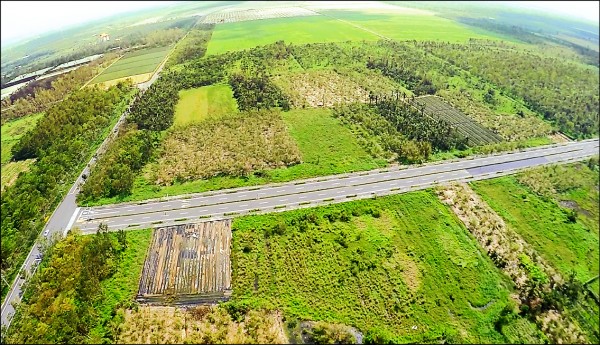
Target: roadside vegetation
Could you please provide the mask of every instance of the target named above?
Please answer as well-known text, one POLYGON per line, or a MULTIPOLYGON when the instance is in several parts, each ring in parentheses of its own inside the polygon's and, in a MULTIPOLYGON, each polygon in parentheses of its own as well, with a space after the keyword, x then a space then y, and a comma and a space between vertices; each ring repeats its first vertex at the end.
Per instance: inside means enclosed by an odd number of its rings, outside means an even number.
POLYGON ((101 226, 95 235, 82 236, 75 229, 67 237, 48 247, 36 274, 28 281, 28 287, 10 328, 3 336, 3 341, 10 343, 62 343, 66 342, 89 343, 114 342, 118 326, 122 320, 118 317, 117 309, 126 306, 131 306, 137 290, 137 284, 150 237, 151 231, 145 231, 109 233, 101 226))
MULTIPOLYGON (((124 110, 132 91, 123 84, 105 91, 94 89, 77 91, 65 100, 50 107, 34 129, 24 134, 12 149, 14 160, 36 159, 27 173, 20 175, 12 186, 5 189, 1 197, 1 224, 2 238, 1 249, 2 267, 7 281, 12 281, 31 247, 40 233, 46 221, 60 201, 109 130, 109 126, 124 110)), ((2 297, 8 291, 7 286, 2 284, 2 297)))
MULTIPOLYGON (((536 248, 528 243, 518 234, 487 204, 465 184, 456 184, 450 187, 438 187, 438 194, 441 200, 449 206, 475 237, 496 265, 500 269, 514 281, 518 296, 513 300, 517 303, 503 311, 503 316, 496 324, 496 328, 504 331, 508 321, 514 319, 516 315, 527 316, 530 321, 534 321, 546 336, 532 342, 539 343, 546 337, 553 343, 595 343, 598 337, 597 319, 599 315, 597 305, 585 289, 583 282, 577 278, 577 273, 572 271, 566 276, 557 271, 551 263, 540 256, 536 248)), ((506 327, 507 332, 511 333, 511 327, 506 327)))

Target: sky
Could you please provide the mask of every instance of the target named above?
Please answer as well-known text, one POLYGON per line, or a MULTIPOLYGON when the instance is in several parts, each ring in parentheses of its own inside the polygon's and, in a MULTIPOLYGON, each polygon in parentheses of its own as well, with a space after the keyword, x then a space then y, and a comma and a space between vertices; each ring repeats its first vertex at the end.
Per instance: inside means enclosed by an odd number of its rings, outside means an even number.
POLYGON ((0 13, 1 39, 2 45, 13 41, 32 37, 51 30, 55 30, 111 16, 118 13, 123 13, 153 7, 163 6, 174 1, 0 1, 0 13))
MULTIPOLYGON (((110 16, 119 13, 123 13, 146 8, 161 6, 174 1, 44 1, 0 1, 1 25, 1 39, 2 45, 19 40, 32 37, 51 30, 55 30, 110 16)), ((522 1, 514 4, 524 7, 548 11, 558 14, 566 14, 598 22, 599 14, 599 1, 522 1)))
MULTIPOLYGON (((515 1, 510 5, 534 9, 543 10, 557 14, 572 16, 593 21, 598 23, 600 10, 599 5, 600 1, 515 1)), ((503 2, 507 4, 507 1, 503 2)))

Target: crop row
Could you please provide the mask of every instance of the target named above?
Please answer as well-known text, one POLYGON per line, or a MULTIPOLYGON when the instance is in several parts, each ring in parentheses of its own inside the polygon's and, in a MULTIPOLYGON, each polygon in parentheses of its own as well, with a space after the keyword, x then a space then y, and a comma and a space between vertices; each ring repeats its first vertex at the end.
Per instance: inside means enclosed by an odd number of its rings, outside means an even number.
POLYGON ((501 137, 489 130, 483 127, 461 112, 455 109, 438 97, 430 96, 425 96, 414 100, 418 104, 424 106, 424 111, 429 115, 439 118, 456 127, 459 133, 469 138, 469 143, 475 145, 480 145, 493 143, 502 141, 501 137))

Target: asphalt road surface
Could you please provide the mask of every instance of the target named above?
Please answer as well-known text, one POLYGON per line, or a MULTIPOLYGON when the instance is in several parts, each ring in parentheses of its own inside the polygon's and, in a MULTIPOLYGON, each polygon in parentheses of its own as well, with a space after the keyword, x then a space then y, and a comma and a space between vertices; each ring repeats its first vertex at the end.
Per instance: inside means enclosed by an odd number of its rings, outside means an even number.
POLYGON ((127 229, 137 229, 175 224, 182 224, 193 221, 224 218, 244 214, 283 211, 296 208, 311 207, 320 204, 341 202, 381 195, 393 194, 422 189, 441 183, 453 181, 466 181, 490 178, 513 173, 523 169, 539 165, 583 159, 598 153, 598 139, 535 148, 521 152, 507 153, 479 158, 463 159, 451 162, 444 162, 403 169, 384 169, 296 181, 280 184, 240 188, 133 203, 120 204, 80 209, 78 213, 70 218, 77 217, 72 227, 78 227, 85 233, 94 233, 100 223, 107 224, 110 230, 127 229))

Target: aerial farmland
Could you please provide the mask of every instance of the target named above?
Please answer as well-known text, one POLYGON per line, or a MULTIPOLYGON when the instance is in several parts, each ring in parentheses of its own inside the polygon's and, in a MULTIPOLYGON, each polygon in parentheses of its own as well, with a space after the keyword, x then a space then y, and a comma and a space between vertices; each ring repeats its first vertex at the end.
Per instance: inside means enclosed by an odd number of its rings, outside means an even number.
POLYGON ((42 70, 48 64, 65 66, 91 53, 105 54, 91 65, 54 77, 41 87, 2 101, 2 341, 6 343, 471 343, 599 343, 599 122, 598 21, 556 16, 506 3, 495 5, 416 2, 214 2, 161 3, 100 20, 35 45, 36 38, 7 50, 6 75, 42 70), (71 45, 68 58, 56 52, 71 45))

